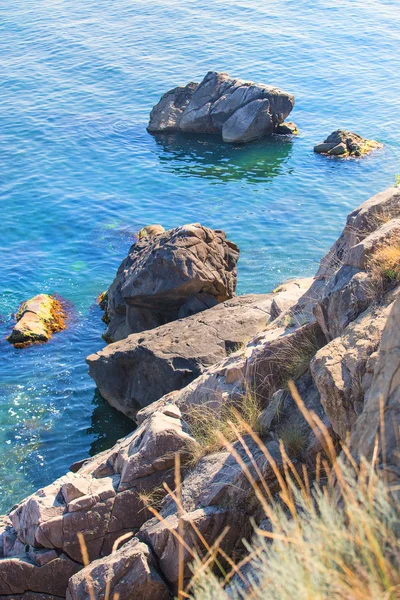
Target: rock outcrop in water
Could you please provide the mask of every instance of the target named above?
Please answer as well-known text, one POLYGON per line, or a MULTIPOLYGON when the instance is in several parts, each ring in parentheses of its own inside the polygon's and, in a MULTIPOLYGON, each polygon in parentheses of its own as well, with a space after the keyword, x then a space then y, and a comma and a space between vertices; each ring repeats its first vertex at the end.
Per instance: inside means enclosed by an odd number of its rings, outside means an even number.
MULTIPOLYGON (((184 87, 178 87, 164 94, 159 102, 152 110, 148 127, 148 132, 179 132, 203 134, 221 134, 223 141, 231 143, 246 143, 274 133, 290 113, 294 106, 294 96, 274 87, 232 78, 225 73, 209 72, 200 84, 191 82, 184 87)), ((288 130, 284 133, 294 133, 288 130)))
MULTIPOLYGON (((176 327, 176 343, 189 343, 191 331, 194 346, 202 344, 195 332, 210 315, 227 312, 230 304, 237 321, 239 309, 253 311, 253 322, 263 329, 228 356, 210 355, 210 366, 204 364, 201 374, 181 389, 171 391, 137 413, 138 428, 107 451, 85 461, 76 474, 69 473, 21 502, 0 523, 0 597, 28 600, 54 600, 65 596, 70 600, 89 600, 90 580, 97 600, 104 600, 108 588, 127 600, 163 600, 176 594, 178 578, 178 529, 185 539, 184 584, 190 582, 191 549, 212 544, 225 532, 220 549, 231 557, 242 557, 245 550, 241 540, 252 538, 252 521, 267 529, 270 525, 261 505, 253 501, 252 488, 244 472, 249 469, 256 483, 262 476, 272 496, 279 490, 277 473, 286 466, 279 443, 281 439, 296 471, 307 469, 311 478, 315 472, 316 457, 323 449, 323 442, 302 416, 286 385, 293 378, 305 404, 332 434, 333 440, 351 438, 351 448, 355 459, 374 456, 376 439, 385 441, 376 458, 391 484, 400 485, 398 443, 400 392, 400 277, 385 263, 386 257, 400 252, 397 224, 400 217, 400 189, 392 188, 370 199, 350 214, 344 231, 324 259, 312 284, 283 286, 281 299, 274 295, 244 300, 241 306, 238 298, 200 314, 168 324, 170 338, 176 327), (262 437, 266 449, 263 453, 249 434, 232 441, 233 453, 219 447, 207 448, 204 444, 204 423, 218 430, 230 406, 245 414, 254 393, 260 402, 256 422, 250 421, 262 437), (182 463, 182 523, 179 529, 179 515, 174 496, 166 492, 174 485, 174 457, 179 451, 182 463), (84 533, 91 563, 85 567, 76 533, 84 533), (115 540, 127 534, 118 550, 111 552, 115 540), (154 519, 148 506, 156 507, 160 517, 154 519), (185 322, 189 330, 182 334, 185 322)), ((130 363, 140 343, 133 334, 132 348, 121 346, 120 357, 115 357, 115 344, 109 347, 111 359, 120 361, 120 375, 110 379, 115 389, 125 378, 127 393, 134 384, 145 395, 150 382, 130 372, 138 368, 130 363)), ((154 372, 164 348, 174 349, 171 338, 165 346, 160 340, 165 325, 145 334, 160 338, 153 348, 154 372)), ((221 337, 232 324, 225 320, 215 338, 221 337)), ((100 355, 104 370, 108 368, 106 355, 100 355)))
POLYGON ((115 279, 108 291, 106 315, 108 326, 105 339, 110 342, 124 339, 130 334, 140 332, 198 312, 215 305, 234 296, 236 287, 236 265, 239 255, 239 250, 235 244, 227 240, 224 231, 209 229, 197 223, 186 225, 150 236, 142 236, 131 248, 128 255, 120 265, 115 279))
POLYGON ((349 131, 338 129, 328 136, 323 143, 319 144, 314 147, 314 151, 317 153, 344 158, 351 156, 358 157, 362 156, 371 152, 375 149, 382 147, 382 144, 373 140, 365 139, 358 135, 349 131))
POLYGON ((49 341, 53 333, 63 330, 66 326, 65 324, 66 314, 59 300, 47 294, 40 294, 22 304, 16 316, 17 322, 7 340, 16 347, 25 347, 35 343, 41 343, 49 341))

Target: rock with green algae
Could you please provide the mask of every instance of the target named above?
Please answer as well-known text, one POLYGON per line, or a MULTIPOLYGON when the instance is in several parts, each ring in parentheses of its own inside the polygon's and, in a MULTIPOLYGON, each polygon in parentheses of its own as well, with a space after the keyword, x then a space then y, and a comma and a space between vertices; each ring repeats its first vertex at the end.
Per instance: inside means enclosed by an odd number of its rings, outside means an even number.
POLYGON ((334 156, 342 158, 351 156, 358 157, 368 154, 376 148, 381 148, 382 144, 376 141, 362 138, 362 137, 355 133, 345 130, 338 129, 328 136, 324 142, 315 146, 313 150, 317 153, 324 154, 328 156, 334 156))
POLYGON ((60 301, 52 296, 45 294, 39 294, 22 304, 16 316, 17 322, 7 340, 16 347, 25 347, 35 343, 40 343, 47 342, 53 334, 66 328, 65 321, 66 316, 60 301))

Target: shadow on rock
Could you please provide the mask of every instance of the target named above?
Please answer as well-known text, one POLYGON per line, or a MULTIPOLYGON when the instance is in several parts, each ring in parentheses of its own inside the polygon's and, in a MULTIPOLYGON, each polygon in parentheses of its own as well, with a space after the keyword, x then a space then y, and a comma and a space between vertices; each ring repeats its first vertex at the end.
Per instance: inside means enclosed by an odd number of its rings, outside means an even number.
POLYGON ((218 136, 212 135, 198 137, 191 134, 153 134, 156 144, 155 152, 159 155, 160 163, 170 171, 184 177, 202 177, 212 180, 216 183, 243 180, 253 183, 268 181, 280 174, 283 165, 290 155, 293 143, 290 139, 279 136, 272 136, 245 146, 241 145, 232 145, 223 143, 218 136))

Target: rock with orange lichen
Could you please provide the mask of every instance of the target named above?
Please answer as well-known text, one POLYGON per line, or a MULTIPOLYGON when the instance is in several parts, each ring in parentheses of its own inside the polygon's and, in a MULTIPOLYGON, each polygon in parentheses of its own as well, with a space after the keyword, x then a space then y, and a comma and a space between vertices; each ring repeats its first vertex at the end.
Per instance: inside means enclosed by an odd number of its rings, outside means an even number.
POLYGON ((373 140, 365 139, 355 133, 345 130, 338 129, 328 136, 323 143, 319 144, 314 147, 314 152, 329 156, 333 156, 341 158, 350 156, 359 157, 370 153, 375 149, 384 147, 381 143, 373 140))
POLYGON ((45 294, 39 294, 22 304, 16 316, 17 321, 10 335, 7 340, 16 347, 25 347, 35 343, 43 343, 48 341, 54 333, 65 329, 66 314, 59 300, 52 296, 45 294))

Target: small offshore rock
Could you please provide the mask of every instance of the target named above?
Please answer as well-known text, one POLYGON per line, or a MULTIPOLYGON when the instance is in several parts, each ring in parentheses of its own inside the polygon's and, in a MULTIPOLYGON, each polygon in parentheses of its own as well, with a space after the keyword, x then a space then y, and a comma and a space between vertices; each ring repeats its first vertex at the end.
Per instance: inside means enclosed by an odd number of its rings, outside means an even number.
POLYGON ((66 314, 61 303, 55 297, 45 294, 40 294, 22 304, 16 316, 17 322, 7 340, 16 347, 25 347, 35 343, 41 343, 49 341, 53 333, 66 329, 66 314))
POLYGON ((281 135, 298 135, 299 131, 297 125, 293 122, 290 121, 279 124, 276 128, 275 133, 281 135))
POLYGON ((245 143, 258 139, 275 132, 276 128, 284 121, 294 107, 294 96, 275 87, 232 78, 225 73, 209 72, 200 84, 192 83, 184 87, 178 87, 164 94, 157 105, 151 111, 148 131, 152 133, 173 132, 221 134, 223 141, 230 143, 245 143))
POLYGON ((355 133, 345 130, 338 129, 328 136, 324 142, 315 146, 314 148, 314 152, 331 156, 346 157, 350 156, 359 157, 368 154, 375 149, 383 147, 383 145, 376 141, 362 138, 361 136, 355 133))

